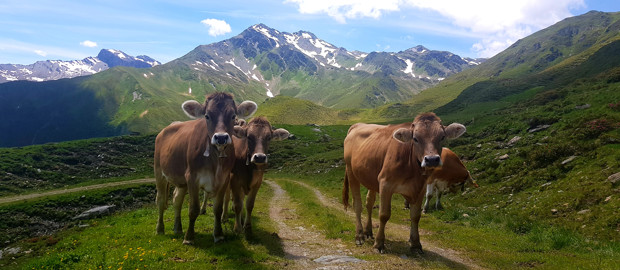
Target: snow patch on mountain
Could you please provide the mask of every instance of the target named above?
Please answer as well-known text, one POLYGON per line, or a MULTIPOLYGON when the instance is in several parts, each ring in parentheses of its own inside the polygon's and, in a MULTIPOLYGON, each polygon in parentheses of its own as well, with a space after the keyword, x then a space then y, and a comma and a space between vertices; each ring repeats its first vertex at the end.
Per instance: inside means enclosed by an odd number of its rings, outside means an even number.
POLYGON ((137 67, 149 67, 159 65, 159 62, 147 56, 132 57, 119 50, 104 49, 100 51, 99 55, 105 55, 104 60, 99 57, 90 57, 80 60, 65 61, 57 60, 38 61, 33 64, 27 65, 0 64, 0 83, 21 80, 37 81, 37 82, 82 76, 95 74, 116 65, 132 66, 136 63, 141 63, 137 67))

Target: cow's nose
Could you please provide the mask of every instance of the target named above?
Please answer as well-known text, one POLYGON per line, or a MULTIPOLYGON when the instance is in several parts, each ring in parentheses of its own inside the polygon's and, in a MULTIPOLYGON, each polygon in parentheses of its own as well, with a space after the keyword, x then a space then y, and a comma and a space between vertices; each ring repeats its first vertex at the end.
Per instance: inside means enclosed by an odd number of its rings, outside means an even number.
POLYGON ((258 153, 253 155, 252 162, 259 164, 263 164, 267 162, 267 156, 265 154, 261 153, 258 153))
POLYGON ((226 133, 215 133, 212 140, 213 144, 219 145, 223 145, 231 143, 230 142, 230 136, 226 133))
POLYGON ((431 156, 425 156, 423 161, 421 165, 423 166, 421 167, 436 167, 441 166, 441 159, 439 155, 435 155, 431 156))

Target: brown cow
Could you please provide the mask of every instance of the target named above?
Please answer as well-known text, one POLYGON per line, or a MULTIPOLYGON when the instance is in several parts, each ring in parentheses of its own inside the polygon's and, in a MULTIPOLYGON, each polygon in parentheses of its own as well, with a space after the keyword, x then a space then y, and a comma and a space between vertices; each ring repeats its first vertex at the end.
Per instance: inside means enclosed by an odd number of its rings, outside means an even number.
POLYGON ((159 211, 157 234, 164 234, 163 212, 167 208, 168 192, 170 184, 176 186, 173 201, 175 213, 174 232, 182 235, 182 230, 180 214, 185 194, 189 192, 189 224, 183 243, 192 245, 195 237, 194 224, 200 210, 199 193, 201 189, 207 190, 215 195, 214 205, 215 221, 213 234, 215 242, 219 242, 223 237, 221 218, 224 194, 235 159, 235 151, 232 142, 231 134, 243 136, 242 128, 233 128, 236 117, 245 118, 256 112, 257 104, 251 101, 245 101, 237 107, 231 95, 226 93, 215 93, 208 96, 204 105, 194 101, 185 101, 181 107, 190 118, 203 118, 190 121, 172 124, 162 130, 158 135, 155 142, 154 167, 157 189, 157 196, 156 200, 159 211))
POLYGON ((424 186, 432 170, 442 165, 440 144, 446 139, 456 138, 462 135, 466 129, 462 124, 454 123, 446 127, 441 124, 441 120, 433 113, 425 113, 417 116, 411 124, 407 123, 396 125, 380 125, 359 123, 351 126, 344 142, 344 156, 346 168, 343 191, 343 203, 346 209, 348 205, 348 190, 351 189, 356 216, 356 244, 361 245, 367 237, 372 238, 372 209, 374 204, 376 192, 380 193, 380 225, 373 247, 383 253, 385 249, 385 226, 391 215, 391 198, 394 193, 399 193, 413 203, 410 212, 411 222, 410 237, 411 251, 422 253, 418 230, 424 186), (360 191, 360 184, 368 188, 369 192, 366 202, 368 217, 365 228, 362 228, 361 219, 362 206, 360 191))
POLYGON ((457 155, 448 148, 443 148, 441 156, 443 163, 442 167, 433 171, 427 181, 425 201, 423 209, 423 213, 427 213, 429 210, 429 202, 432 198, 433 194, 437 192, 437 197, 435 207, 437 211, 443 209, 440 202, 441 195, 448 192, 455 193, 460 186, 462 192, 466 183, 471 183, 473 186, 478 187, 478 185, 472 177, 457 155))
MULTIPOLYGON (((270 141, 275 141, 287 139, 289 135, 288 131, 281 128, 273 130, 271 125, 265 117, 258 117, 253 119, 243 127, 245 134, 241 138, 233 137, 236 159, 234 169, 233 167, 230 183, 230 187, 233 197, 235 217, 235 224, 234 228, 235 232, 240 233, 243 229, 248 236, 252 233, 251 222, 251 216, 256 196, 262 182, 264 171, 267 167, 268 163, 268 159, 267 155, 270 141), (243 202, 246 195, 245 204, 245 215, 243 227, 241 224, 241 214, 243 207, 243 202)), ((227 206, 223 209, 227 210, 227 206)))

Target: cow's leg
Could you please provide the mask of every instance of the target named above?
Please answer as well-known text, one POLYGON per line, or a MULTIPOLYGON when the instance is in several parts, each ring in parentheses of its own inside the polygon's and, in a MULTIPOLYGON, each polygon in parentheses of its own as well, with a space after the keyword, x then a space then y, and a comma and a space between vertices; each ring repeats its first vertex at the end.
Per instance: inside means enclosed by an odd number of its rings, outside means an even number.
POLYGON ((349 186, 352 194, 353 200, 353 204, 356 217, 356 232, 355 241, 357 245, 362 245, 365 240, 365 236, 363 232, 363 229, 361 221, 362 207, 360 188, 360 183, 353 177, 349 173, 349 186))
POLYGON ((208 199, 209 195, 207 192, 208 191, 203 191, 204 196, 202 206, 200 212, 201 215, 205 215, 208 203, 208 199))
POLYGON ((419 235, 418 226, 421 215, 422 196, 419 196, 422 194, 418 194, 417 197, 414 197, 415 202, 411 204, 410 213, 411 224, 410 231, 410 240, 409 238, 411 253, 418 254, 423 254, 422 248, 419 235))
POLYGON ((224 236, 222 226, 222 220, 223 206, 226 189, 228 186, 230 179, 230 170, 223 170, 219 165, 217 169, 215 174, 214 191, 214 201, 213 205, 214 217, 214 231, 213 229, 214 242, 217 243, 224 240, 224 236))
POLYGON ((233 200, 233 206, 235 214, 235 220, 234 229, 235 233, 242 233, 243 231, 242 222, 242 218, 241 216, 243 208, 243 203, 244 193, 242 187, 238 186, 240 187, 235 186, 234 188, 234 192, 232 192, 233 200))
POLYGON ((168 202, 169 184, 159 173, 156 178, 156 190, 157 188, 156 202, 158 209, 158 220, 156 228, 157 234, 165 234, 165 228, 163 219, 164 211, 166 210, 168 202))
POLYGON ((379 182, 381 183, 379 192, 380 200, 380 206, 379 215, 380 223, 376 239, 375 237, 375 242, 373 247, 381 253, 385 253, 385 226, 391 215, 391 203, 392 191, 386 188, 384 180, 379 182))
POLYGON ((255 201, 258 191, 260 187, 260 184, 250 189, 251 190, 246 199, 245 206, 246 209, 244 225, 243 227, 245 231, 246 235, 251 236, 252 234, 252 224, 251 226, 252 220, 251 215, 254 207, 255 201))
POLYGON ((374 239, 374 237, 372 231, 372 214, 376 198, 376 192, 369 189, 366 198, 366 207, 367 213, 368 215, 366 224, 364 230, 364 235, 365 235, 367 239, 374 239))
POLYGON ((188 226, 183 243, 184 244, 191 245, 194 243, 195 235, 195 222, 200 212, 200 199, 199 194, 201 190, 198 185, 191 182, 188 184, 189 204, 189 222, 188 226))
POLYGON ((443 208, 441 204, 440 199, 442 195, 442 192, 439 192, 438 190, 437 195, 436 202, 435 206, 436 210, 442 210, 443 208))
POLYGON ((409 201, 405 196, 404 201, 404 209, 410 209, 410 203, 409 201))
MULTIPOLYGON (((222 222, 225 223, 227 222, 228 218, 229 208, 229 204, 231 197, 231 189, 229 185, 226 189, 226 192, 224 198, 223 210, 222 217, 222 222)), ((230 186, 230 183, 229 184, 230 186)))
POLYGON ((425 200, 424 204, 423 213, 428 213, 429 211, 429 203, 432 198, 432 197, 434 190, 434 189, 432 184, 428 184, 426 189, 425 200))
POLYGON ((174 191, 173 205, 175 213, 174 223, 174 227, 173 230, 175 234, 183 234, 182 226, 181 221, 181 211, 185 195, 187 191, 187 186, 183 186, 185 187, 176 187, 174 191))

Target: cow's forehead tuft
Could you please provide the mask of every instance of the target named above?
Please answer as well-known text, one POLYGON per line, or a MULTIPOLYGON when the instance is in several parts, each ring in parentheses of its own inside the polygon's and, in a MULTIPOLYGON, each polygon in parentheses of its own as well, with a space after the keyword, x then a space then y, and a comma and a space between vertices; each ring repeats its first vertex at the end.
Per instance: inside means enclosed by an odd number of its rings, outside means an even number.
POLYGON ((436 114, 432 112, 427 112, 429 113, 424 113, 420 114, 414 119, 414 123, 430 121, 430 122, 441 121, 441 120, 436 114))

